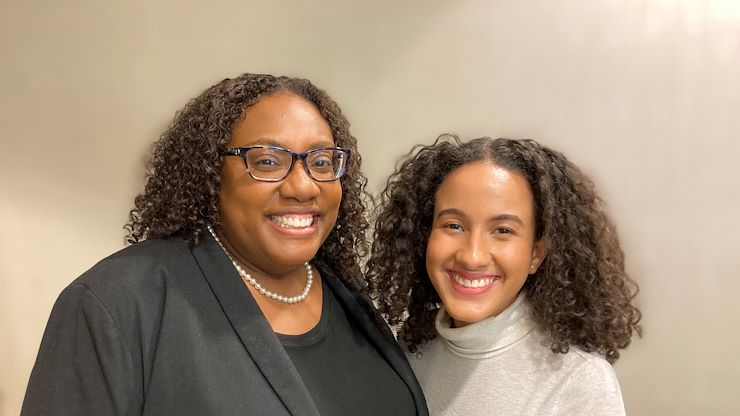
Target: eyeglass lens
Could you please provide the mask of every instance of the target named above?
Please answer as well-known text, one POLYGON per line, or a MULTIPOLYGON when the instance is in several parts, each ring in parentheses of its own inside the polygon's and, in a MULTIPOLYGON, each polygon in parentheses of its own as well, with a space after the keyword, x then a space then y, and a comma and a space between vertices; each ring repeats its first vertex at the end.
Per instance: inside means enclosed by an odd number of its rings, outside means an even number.
MULTIPOLYGON (((254 178, 258 179, 279 180, 287 176, 290 169, 293 158, 290 152, 282 149, 266 148, 252 148, 247 151, 245 156, 248 168, 254 178)), ((308 152, 305 158, 306 165, 310 176, 317 180, 334 180, 343 174, 346 162, 346 153, 340 150, 328 149, 316 149, 308 152)))

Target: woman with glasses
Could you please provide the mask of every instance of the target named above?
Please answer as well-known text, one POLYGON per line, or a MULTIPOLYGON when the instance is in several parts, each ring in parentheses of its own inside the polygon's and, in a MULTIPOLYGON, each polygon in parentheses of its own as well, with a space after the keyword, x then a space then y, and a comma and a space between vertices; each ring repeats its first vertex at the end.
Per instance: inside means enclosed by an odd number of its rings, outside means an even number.
POLYGON ((421 390, 401 350, 365 295, 357 258, 366 249, 363 189, 366 180, 361 172, 356 140, 350 133, 348 122, 334 101, 305 79, 246 74, 215 84, 185 106, 155 146, 144 192, 136 198, 128 226, 130 246, 102 261, 66 288, 54 306, 28 387, 22 415, 90 415, 423 415, 427 410, 421 390))
POLYGON ((637 288, 624 270, 624 258, 614 226, 608 219, 591 180, 561 154, 533 141, 483 138, 464 143, 454 136, 441 136, 434 145, 416 147, 388 181, 378 216, 367 277, 372 294, 377 297, 378 307, 400 331, 399 339, 408 350, 409 359, 426 394, 431 415, 622 415, 626 412, 612 365, 639 329, 640 311, 631 304, 637 288))

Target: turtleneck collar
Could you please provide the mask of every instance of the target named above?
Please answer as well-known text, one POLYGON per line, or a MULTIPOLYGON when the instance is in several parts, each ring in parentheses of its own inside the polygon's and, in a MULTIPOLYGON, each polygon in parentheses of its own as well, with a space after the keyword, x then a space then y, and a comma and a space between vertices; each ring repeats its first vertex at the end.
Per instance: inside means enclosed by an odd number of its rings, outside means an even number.
POLYGON ((474 359, 481 359, 502 353, 530 332, 535 326, 529 315, 529 309, 524 292, 520 292, 516 300, 499 315, 490 317, 478 322, 472 323, 461 328, 452 328, 452 319, 443 306, 438 311, 435 321, 436 329, 450 351, 462 357, 474 359))

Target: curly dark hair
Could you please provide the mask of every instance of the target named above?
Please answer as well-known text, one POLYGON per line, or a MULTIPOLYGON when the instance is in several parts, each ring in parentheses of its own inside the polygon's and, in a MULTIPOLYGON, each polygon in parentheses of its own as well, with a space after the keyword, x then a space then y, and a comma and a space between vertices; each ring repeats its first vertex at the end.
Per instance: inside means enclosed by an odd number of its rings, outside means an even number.
POLYGON ((358 256, 365 256, 369 245, 365 234, 369 226, 365 215, 366 203, 365 187, 367 180, 361 170, 361 158, 357 150, 357 140, 349 131, 350 124, 335 101, 308 80, 289 77, 247 73, 232 79, 227 78, 207 89, 177 113, 172 123, 156 143, 147 169, 147 181, 144 192, 135 198, 135 208, 130 211, 128 224, 124 227, 127 231, 127 242, 134 243, 145 239, 179 237, 193 245, 197 244, 208 225, 220 226, 218 206, 223 158, 221 151, 230 139, 233 129, 244 117, 246 109, 255 104, 263 97, 286 92, 302 97, 315 105, 330 126, 336 146, 350 149, 352 154, 341 183, 343 193, 336 225, 317 253, 316 259, 332 267, 339 276, 350 277, 359 271, 358 256))
POLYGON ((625 273, 624 258, 615 227, 605 213, 592 181, 560 153, 531 140, 491 139, 486 137, 463 143, 456 135, 443 135, 431 146, 415 146, 389 179, 380 197, 370 258, 365 268, 370 292, 383 316, 399 331, 399 340, 414 353, 418 345, 435 338, 434 319, 442 301, 430 281, 425 264, 426 249, 432 226, 436 191, 448 174, 462 165, 483 160, 520 174, 528 181, 534 197, 536 239, 545 238, 547 255, 535 274, 528 278, 523 288, 530 304, 533 319, 548 337, 553 352, 567 353, 570 345, 576 345, 589 352, 596 351, 613 364, 619 357, 619 350, 628 346, 634 330, 639 336, 641 313, 631 302, 638 290, 637 284, 625 273))

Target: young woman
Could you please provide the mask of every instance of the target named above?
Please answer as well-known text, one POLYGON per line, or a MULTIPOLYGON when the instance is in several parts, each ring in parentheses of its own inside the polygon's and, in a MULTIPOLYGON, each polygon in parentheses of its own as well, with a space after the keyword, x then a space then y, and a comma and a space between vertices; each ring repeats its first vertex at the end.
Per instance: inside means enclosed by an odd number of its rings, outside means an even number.
POLYGON ((409 359, 424 390, 431 415, 623 415, 624 408, 617 379, 611 366, 619 357, 619 351, 629 344, 633 332, 639 332, 640 311, 631 304, 638 287, 624 271, 624 258, 613 223, 608 220, 592 182, 561 154, 533 141, 483 138, 464 143, 454 136, 441 136, 434 145, 416 147, 390 178, 379 208, 371 257, 367 265, 370 289, 385 317, 399 329, 399 340, 407 349, 409 359))
POLYGON ((356 141, 340 108, 326 93, 304 79, 246 74, 215 84, 185 106, 155 146, 146 188, 136 199, 128 227, 130 246, 100 262, 63 291, 52 311, 23 404, 22 415, 331 415, 428 414, 421 390, 403 354, 383 322, 377 319, 359 276, 358 253, 365 252, 364 182, 356 141))

